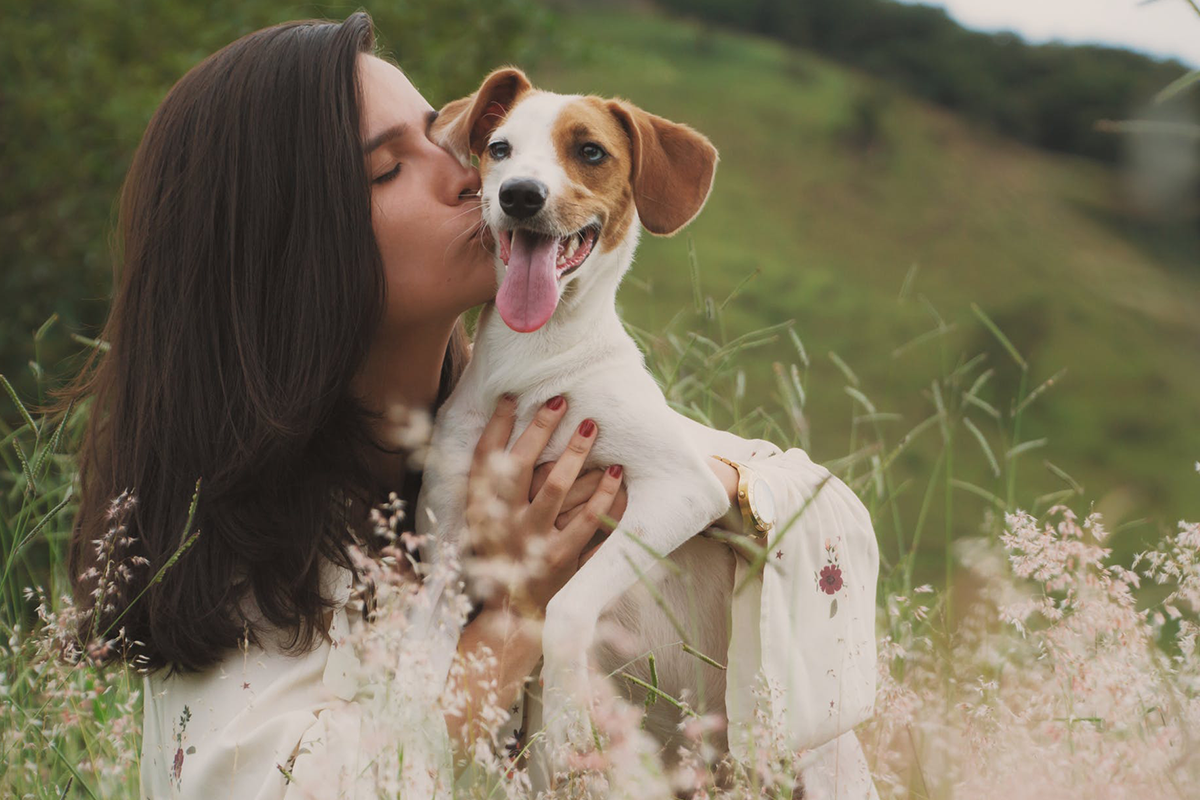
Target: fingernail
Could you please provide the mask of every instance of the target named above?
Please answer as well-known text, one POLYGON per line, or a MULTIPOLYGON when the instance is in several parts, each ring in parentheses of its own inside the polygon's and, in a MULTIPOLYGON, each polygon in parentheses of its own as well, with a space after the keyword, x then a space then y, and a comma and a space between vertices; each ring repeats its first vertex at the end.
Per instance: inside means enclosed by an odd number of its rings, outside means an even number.
POLYGON ((553 410, 557 410, 564 404, 564 398, 560 395, 556 395, 546 403, 547 407, 553 410))
POLYGON ((618 464, 615 464, 610 466, 607 470, 608 474, 612 477, 617 478, 621 476, 622 472, 622 466, 618 464))
POLYGON ((586 437, 590 437, 594 432, 596 427, 594 422, 590 419, 585 419, 579 426, 579 433, 586 437))
POLYGON ((504 393, 501 399, 510 403, 515 403, 517 400, 517 396, 512 393, 504 393))

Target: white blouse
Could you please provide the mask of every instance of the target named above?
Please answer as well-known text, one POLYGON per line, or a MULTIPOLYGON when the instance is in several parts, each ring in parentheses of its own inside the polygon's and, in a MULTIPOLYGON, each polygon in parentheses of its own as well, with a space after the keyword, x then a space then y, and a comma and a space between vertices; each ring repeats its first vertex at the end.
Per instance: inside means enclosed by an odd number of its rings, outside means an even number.
MULTIPOLYGON (((763 674, 783 690, 783 708, 772 708, 774 726, 793 750, 809 750, 801 760, 807 798, 878 798, 854 727, 872 714, 876 679, 875 604, 879 553, 869 513, 853 491, 799 448, 783 451, 771 442, 716 430, 679 415, 701 450, 748 464, 768 483, 775 498, 777 525, 770 535, 785 531, 759 574, 732 600, 729 675, 763 674)), ((285 656, 270 645, 233 651, 213 669, 168 678, 160 671, 144 678, 144 723, 140 797, 209 800, 232 798, 280 799, 372 796, 360 765, 363 712, 356 699, 358 662, 349 646, 339 646, 350 630, 344 605, 350 590, 350 571, 330 565, 325 574, 327 592, 341 601, 332 618, 330 637, 303 656, 285 656), (327 769, 332 759, 342 770, 327 769)), ((430 782, 410 796, 443 796, 454 781, 449 738, 442 715, 428 698, 427 707, 411 709, 415 740, 405 743, 405 776, 416 774, 430 782)), ((749 750, 754 700, 750 686, 730 681, 725 694, 732 754, 745 758, 749 750)), ((710 527, 745 534, 739 509, 735 505, 710 527)), ((437 648, 451 652, 459 632, 428 626, 437 648)), ((735 580, 739 585, 752 569, 748 559, 738 557, 735 580)), ((519 704, 512 719, 521 719, 519 704)))

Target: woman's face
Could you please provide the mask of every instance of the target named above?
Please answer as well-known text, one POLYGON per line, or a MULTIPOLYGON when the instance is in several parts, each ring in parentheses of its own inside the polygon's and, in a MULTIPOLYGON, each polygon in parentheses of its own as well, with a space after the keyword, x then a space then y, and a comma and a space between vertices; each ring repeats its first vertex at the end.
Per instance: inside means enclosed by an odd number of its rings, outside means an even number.
POLYGON ((425 133, 435 111, 397 67, 377 57, 364 54, 358 57, 363 94, 362 135, 371 185, 373 227, 386 274, 388 293, 385 326, 393 331, 426 325, 449 326, 467 309, 495 298, 496 278, 492 253, 480 238, 481 223, 478 170, 462 166, 450 153, 432 142, 425 133))

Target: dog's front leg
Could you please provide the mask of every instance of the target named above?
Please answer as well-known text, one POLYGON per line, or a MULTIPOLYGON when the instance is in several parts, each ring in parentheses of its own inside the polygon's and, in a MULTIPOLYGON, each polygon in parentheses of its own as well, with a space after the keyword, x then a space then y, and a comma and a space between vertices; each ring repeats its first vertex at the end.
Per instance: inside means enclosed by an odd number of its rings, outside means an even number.
POLYGON ((588 671, 588 651, 592 643, 598 618, 605 608, 655 569, 659 554, 664 557, 727 511, 730 502, 723 486, 701 458, 689 453, 673 462, 673 475, 638 478, 627 474, 627 506, 618 527, 548 604, 543 635, 543 698, 549 760, 554 772, 570 771, 572 750, 589 750, 594 737, 588 707, 594 695, 588 671))

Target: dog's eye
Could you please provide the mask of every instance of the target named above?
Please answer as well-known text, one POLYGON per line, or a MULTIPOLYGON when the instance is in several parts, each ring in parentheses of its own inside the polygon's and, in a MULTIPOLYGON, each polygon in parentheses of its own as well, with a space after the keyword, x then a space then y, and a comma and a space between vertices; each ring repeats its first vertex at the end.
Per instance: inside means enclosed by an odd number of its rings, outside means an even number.
POLYGON ((580 148, 580 154, 585 161, 592 164, 598 163, 604 159, 607 154, 599 145, 590 142, 583 144, 580 148))
POLYGON ((490 143, 488 149, 491 156, 495 159, 504 159, 509 155, 510 147, 506 141, 500 140, 490 143))

